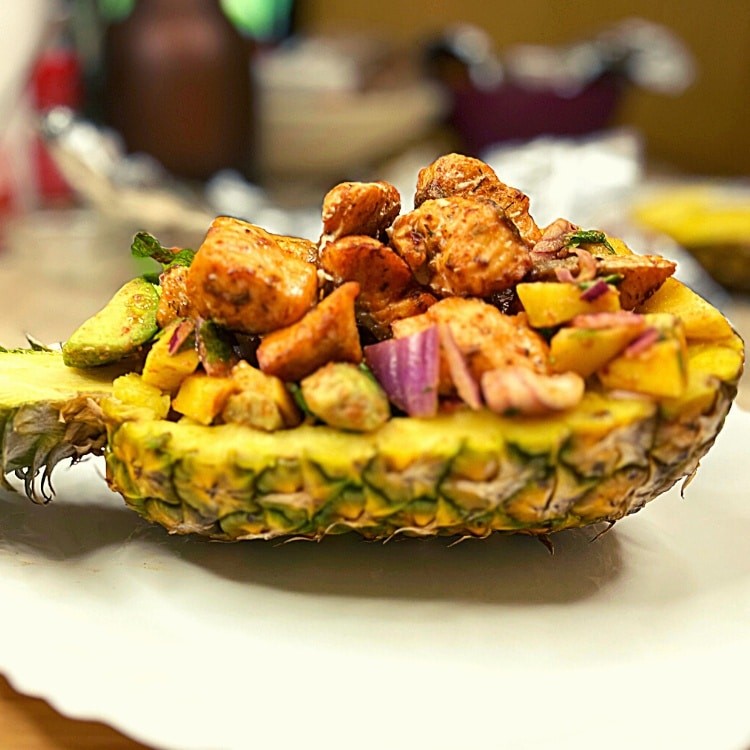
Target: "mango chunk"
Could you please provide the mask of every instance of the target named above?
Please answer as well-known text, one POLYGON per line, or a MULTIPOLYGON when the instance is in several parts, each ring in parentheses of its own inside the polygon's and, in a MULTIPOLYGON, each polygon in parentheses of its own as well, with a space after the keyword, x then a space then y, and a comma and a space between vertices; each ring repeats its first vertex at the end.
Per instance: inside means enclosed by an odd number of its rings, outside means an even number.
POLYGON ((176 393, 184 379, 196 370, 200 362, 198 354, 194 346, 184 347, 173 355, 169 351, 170 341, 175 330, 182 321, 176 320, 163 330, 163 335, 155 341, 146 357, 142 373, 144 382, 172 395, 176 393))
POLYGON ((692 344, 688 346, 688 365, 689 369, 712 375, 726 382, 730 382, 738 378, 742 370, 744 361, 744 352, 738 338, 734 338, 727 341, 715 344, 705 343, 692 344))
POLYGON ((633 255, 633 252, 622 239, 609 236, 606 237, 615 255, 622 256, 633 255))
POLYGON ((637 311, 644 313, 669 313, 679 316, 684 324, 685 334, 688 340, 714 340, 731 337, 733 333, 732 327, 722 313, 683 283, 673 278, 668 278, 662 285, 637 311))
POLYGON ((552 369, 558 373, 573 371, 585 378, 596 372, 617 356, 636 338, 641 334, 645 326, 645 320, 643 325, 622 325, 596 329, 570 327, 560 329, 552 338, 550 344, 550 358, 552 369))
POLYGON ((210 425, 225 406, 229 397, 236 389, 236 384, 231 377, 221 377, 209 376, 202 372, 187 376, 183 381, 172 403, 173 410, 201 424, 210 425))
POLYGON ((681 396, 687 387, 688 379, 687 350, 683 326, 677 317, 664 314, 646 314, 647 326, 657 330, 659 337, 654 343, 638 351, 626 349, 624 353, 611 361, 598 373, 602 384, 607 388, 613 390, 626 390, 644 394, 659 398, 676 398, 681 396))
POLYGON ((703 413, 710 408, 717 396, 717 380, 732 382, 739 377, 743 366, 743 348, 738 337, 734 337, 716 344, 704 343, 689 344, 687 349, 688 365, 688 381, 685 391, 677 398, 666 399, 659 405, 662 412, 668 419, 678 415, 686 415, 703 413))
POLYGON ((546 328, 558 326, 571 320, 578 315, 599 312, 614 312, 620 309, 619 292, 610 284, 604 293, 590 301, 582 298, 583 291, 577 284, 556 282, 529 282, 517 284, 517 292, 527 314, 530 325, 536 328, 546 328))

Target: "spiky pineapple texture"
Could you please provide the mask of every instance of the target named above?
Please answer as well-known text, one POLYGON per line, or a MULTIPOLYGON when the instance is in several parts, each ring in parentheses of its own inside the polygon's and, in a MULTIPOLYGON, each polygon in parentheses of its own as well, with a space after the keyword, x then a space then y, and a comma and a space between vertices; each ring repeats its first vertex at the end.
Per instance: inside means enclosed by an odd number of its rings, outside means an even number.
POLYGON ((428 420, 394 419, 374 435, 349 435, 322 426, 304 426, 287 433, 264 434, 236 425, 207 427, 158 421, 128 421, 111 427, 107 460, 108 481, 140 515, 178 534, 195 533, 225 540, 288 537, 316 538, 353 530, 370 539, 387 539, 395 534, 485 536, 495 531, 522 532, 541 535, 567 528, 617 521, 692 473, 718 434, 731 402, 733 388, 722 385, 711 408, 702 413, 665 420, 648 400, 588 395, 581 407, 562 418, 526 420, 463 412, 428 420))
POLYGON ((561 529, 615 521, 638 510, 683 477, 690 477, 718 434, 735 395, 737 378, 711 378, 711 399, 701 390, 700 408, 690 399, 671 409, 632 395, 589 392, 577 408, 558 416, 542 418, 505 418, 491 413, 462 411, 429 419, 396 418, 374 433, 352 434, 313 424, 269 434, 239 425, 203 426, 149 418, 148 411, 123 404, 110 396, 116 370, 87 372, 66 369, 58 352, 2 353, 5 365, 0 383, 0 465, 3 487, 11 488, 4 475, 13 473, 23 481, 25 492, 39 503, 52 498, 51 471, 61 461, 104 452, 108 483, 138 514, 176 534, 194 533, 226 540, 289 537, 317 538, 353 530, 371 539, 387 539, 395 534, 485 536, 496 530, 544 535, 561 529))
POLYGON ((0 350, 0 484, 7 489, 13 489, 6 479, 6 474, 13 474, 23 482, 26 494, 36 502, 48 502, 53 494, 50 478, 54 467, 65 459, 77 460, 85 455, 102 453, 106 444, 106 430, 98 403, 103 396, 111 393, 113 379, 123 372, 124 366, 107 367, 87 372, 65 367, 60 352, 34 344, 30 349, 0 350))

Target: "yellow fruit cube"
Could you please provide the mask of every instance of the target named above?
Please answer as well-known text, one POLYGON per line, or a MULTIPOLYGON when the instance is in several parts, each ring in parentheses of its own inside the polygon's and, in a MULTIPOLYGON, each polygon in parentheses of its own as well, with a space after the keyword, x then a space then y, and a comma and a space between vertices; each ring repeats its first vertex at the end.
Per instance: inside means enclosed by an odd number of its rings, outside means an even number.
POLYGON ((633 351, 629 348, 599 371, 599 378, 605 387, 612 390, 627 390, 645 394, 659 398, 676 398, 682 395, 686 389, 688 378, 687 351, 683 326, 675 316, 664 314, 650 314, 645 316, 648 327, 655 329, 658 333, 658 340, 641 350, 633 351))
POLYGON ((177 320, 164 329, 162 336, 156 340, 146 357, 142 373, 143 381, 154 386, 167 393, 174 395, 185 378, 196 370, 200 362, 198 354, 194 347, 185 348, 173 354, 169 352, 170 341, 177 327, 183 321, 177 320))
POLYGON ((577 284, 557 282, 529 282, 518 284, 516 289, 520 300, 527 314, 530 325, 536 328, 545 328, 557 326, 567 322, 578 315, 599 312, 613 312, 620 309, 619 292, 610 284, 604 293, 589 301, 582 297, 583 291, 577 284))
POLYGON ((608 236, 608 241, 613 250, 615 255, 633 255, 633 252, 626 244, 622 239, 608 236))
POLYGON ((113 382, 113 396, 126 405, 145 409, 151 412, 154 419, 162 419, 167 416, 170 406, 170 397, 160 391, 157 387, 150 385, 143 381, 142 377, 136 373, 130 373, 116 378, 113 382))
POLYGON ((645 326, 645 320, 642 325, 616 325, 606 328, 594 329, 570 327, 560 329, 552 338, 550 344, 550 359, 553 370, 558 373, 573 371, 584 377, 588 377, 600 369, 617 356, 636 338, 641 334, 645 326))
POLYGON ((687 349, 688 363, 688 381, 686 389, 679 398, 665 400, 661 405, 661 410, 668 419, 678 415, 698 414, 708 409, 717 397, 716 379, 731 382, 740 375, 743 365, 743 348, 737 336, 716 344, 704 343, 689 344, 687 349))
POLYGON ((188 376, 183 380, 178 392, 171 404, 174 410, 195 421, 205 425, 210 425, 218 414, 222 411, 232 393, 236 392, 237 388, 235 381, 230 377, 215 377, 199 372, 188 376))
POLYGON ((731 326, 721 312, 684 284, 673 278, 667 278, 662 285, 637 311, 644 313, 667 313, 678 315, 683 321, 687 340, 713 340, 730 337, 734 334, 731 326))
POLYGON ((231 376, 237 385, 238 393, 230 399, 230 417, 227 421, 246 423, 264 429, 276 429, 296 426, 301 422, 301 416, 292 396, 281 379, 263 372, 244 361, 240 361, 233 369, 231 376))
POLYGON ((688 346, 688 366, 690 370, 694 370, 717 377, 721 380, 729 382, 737 378, 742 371, 744 360, 744 351, 739 339, 736 335, 733 339, 725 340, 715 344, 707 343, 696 343, 688 346))

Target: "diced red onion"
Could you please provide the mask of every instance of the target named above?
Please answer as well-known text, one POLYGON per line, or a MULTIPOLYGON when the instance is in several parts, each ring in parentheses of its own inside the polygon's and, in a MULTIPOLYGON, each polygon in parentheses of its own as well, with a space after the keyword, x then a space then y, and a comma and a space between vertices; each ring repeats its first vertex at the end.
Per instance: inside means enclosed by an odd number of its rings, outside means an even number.
POLYGON ((649 348, 659 340, 660 334, 657 328, 649 327, 641 334, 625 349, 624 354, 627 357, 633 357, 637 356, 649 348))
POLYGON ((603 329, 624 326, 634 326, 645 327, 645 319, 642 315, 632 312, 623 310, 614 312, 602 312, 582 314, 575 317, 571 320, 571 326, 576 328, 593 329, 603 329))
POLYGON ((557 281, 563 283, 575 283, 576 280, 569 268, 560 266, 555 268, 554 270, 557 281))
POLYGON ((537 373, 527 368, 517 366, 488 371, 482 375, 481 383, 483 395, 488 408, 498 413, 518 413, 530 416, 537 416, 554 411, 572 408, 580 402, 585 390, 585 382, 580 376, 573 372, 551 375, 537 373))
POLYGON ((438 384, 440 368, 440 346, 438 326, 431 326, 423 330, 399 339, 390 339, 364 347, 363 352, 367 364, 393 404, 412 417, 429 417, 437 414, 438 398, 438 384))
POLYGON ((482 408, 482 401, 479 386, 470 371, 463 355, 455 340, 448 324, 440 324, 438 328, 441 346, 447 362, 451 378, 459 396, 471 409, 478 410, 482 408))
POLYGON ((580 298, 587 302, 591 302, 597 299, 607 292, 610 286, 602 279, 598 279, 589 287, 581 293, 580 298))
POLYGON ((577 230, 579 228, 563 218, 556 220, 546 227, 543 232, 540 239, 534 246, 532 252, 547 256, 556 254, 566 247, 566 235, 577 230))
POLYGON ((181 321, 174 330, 170 338, 168 345, 168 353, 172 355, 176 354, 187 340, 193 333, 195 329, 195 325, 194 321, 185 319, 181 321))
POLYGON ((582 248, 574 248, 573 252, 577 255, 579 263, 578 268, 578 273, 576 280, 580 282, 592 280, 596 277, 597 269, 596 260, 590 252, 582 248))
POLYGON ((569 267, 563 266, 555 267, 554 271, 557 281, 564 283, 578 283, 592 280, 596 277, 597 269, 596 260, 592 254, 586 250, 581 248, 574 248, 573 251, 578 257, 578 266, 577 273, 575 276, 569 267))

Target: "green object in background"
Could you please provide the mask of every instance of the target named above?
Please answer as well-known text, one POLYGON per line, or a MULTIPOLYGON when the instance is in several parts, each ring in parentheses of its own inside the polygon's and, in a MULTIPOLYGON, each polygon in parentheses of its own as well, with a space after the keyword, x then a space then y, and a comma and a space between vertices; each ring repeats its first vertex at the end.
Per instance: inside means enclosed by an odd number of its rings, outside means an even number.
POLYGON ((293 6, 293 0, 222 0, 222 6, 227 15, 242 33, 260 40, 270 40, 283 38, 288 35, 291 15, 293 6))
POLYGON ((126 17, 131 11, 134 5, 135 0, 99 0, 99 11, 103 19, 108 22, 112 22, 120 20, 126 17))
MULTIPOLYGON (((231 21, 244 35, 261 40, 272 40, 282 38, 288 35, 293 4, 293 0, 221 0, 222 8, 231 21)), ((98 0, 100 13, 106 22, 119 21, 126 17, 134 7, 135 0, 98 0)))

